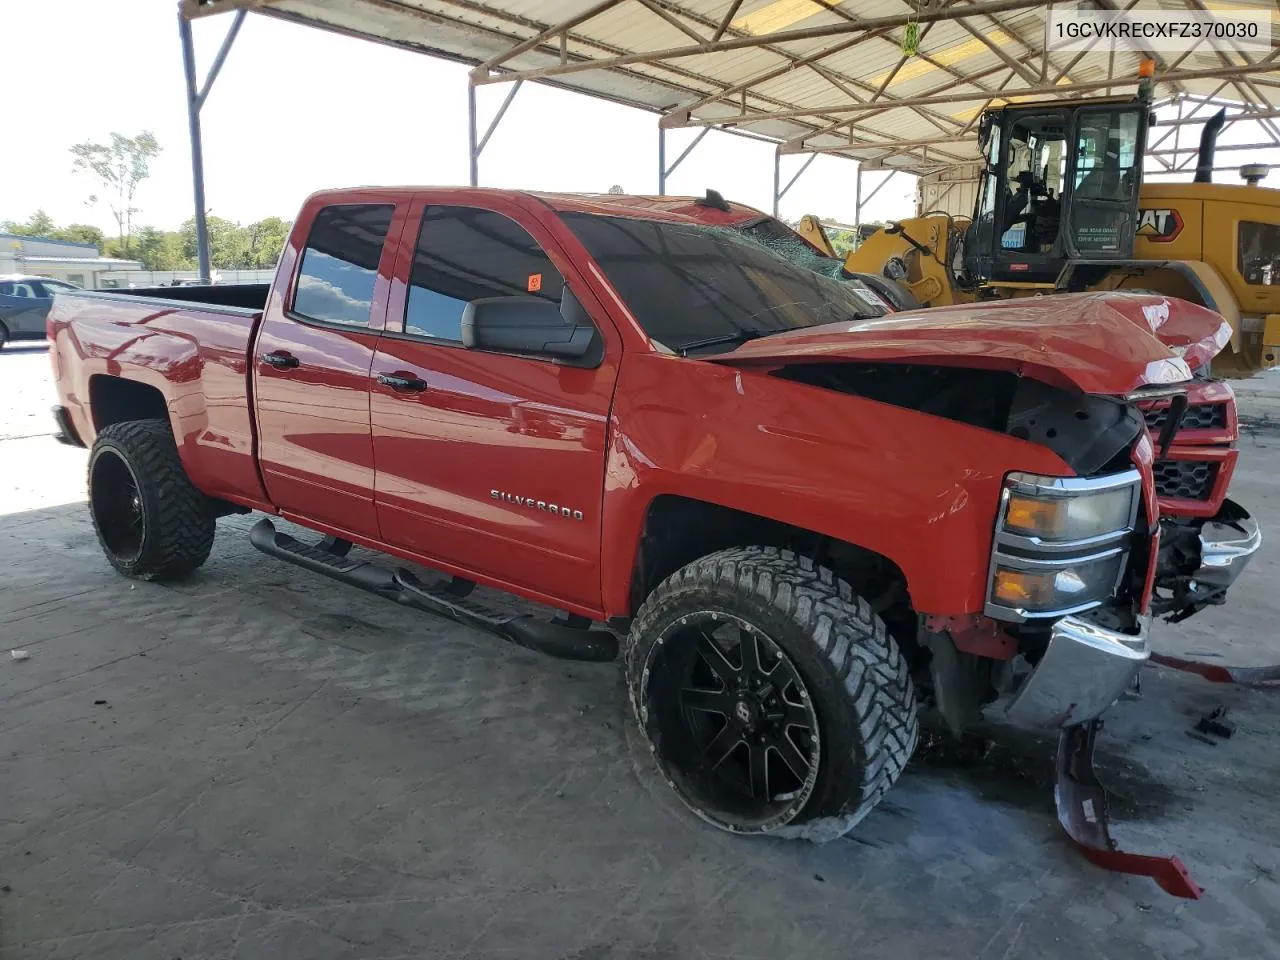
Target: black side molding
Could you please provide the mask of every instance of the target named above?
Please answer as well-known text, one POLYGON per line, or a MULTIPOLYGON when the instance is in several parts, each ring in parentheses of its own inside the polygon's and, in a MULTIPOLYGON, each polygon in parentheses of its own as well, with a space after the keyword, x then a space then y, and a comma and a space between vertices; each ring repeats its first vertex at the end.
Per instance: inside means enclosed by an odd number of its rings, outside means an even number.
POLYGON ((350 558, 323 545, 310 545, 275 529, 270 519, 264 517, 250 531, 250 543, 262 552, 383 597, 496 634, 513 643, 561 659, 604 662, 615 661, 618 651, 618 639, 609 631, 568 625, 490 608, 465 596, 451 582, 441 586, 424 584, 407 569, 395 569, 373 562, 350 558))
POLYGON ((84 448, 85 444, 76 432, 66 408, 60 405, 52 407, 53 417, 60 431, 53 437, 59 442, 64 444, 84 448))

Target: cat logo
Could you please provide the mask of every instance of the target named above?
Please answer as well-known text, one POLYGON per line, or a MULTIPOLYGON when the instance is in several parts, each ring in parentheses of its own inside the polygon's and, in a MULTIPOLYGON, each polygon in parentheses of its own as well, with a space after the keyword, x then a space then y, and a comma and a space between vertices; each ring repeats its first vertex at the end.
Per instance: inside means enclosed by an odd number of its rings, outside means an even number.
POLYGON ((1170 242, 1177 238, 1183 229, 1183 220, 1177 211, 1172 209, 1155 209, 1149 208, 1139 210, 1137 234, 1150 242, 1170 242))

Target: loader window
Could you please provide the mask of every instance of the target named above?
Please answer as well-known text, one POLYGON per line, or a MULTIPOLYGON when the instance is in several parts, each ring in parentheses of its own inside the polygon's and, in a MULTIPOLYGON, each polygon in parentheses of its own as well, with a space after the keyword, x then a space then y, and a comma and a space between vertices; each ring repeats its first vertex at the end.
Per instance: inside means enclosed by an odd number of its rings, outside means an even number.
POLYGON ((1083 111, 1080 118, 1075 186, 1076 196, 1083 199, 1096 199, 1124 201, 1131 198, 1136 180, 1136 148, 1140 115, 1137 110, 1120 111, 1083 111))
POLYGON ((1280 286, 1280 224, 1269 224, 1254 222, 1241 222, 1239 226, 1238 245, 1238 270, 1248 285, 1280 286))
POLYGON ((362 205, 348 204, 325 207, 318 213, 309 235, 299 271, 292 311, 304 319, 361 327, 368 326, 379 262, 394 209, 393 205, 362 205))
POLYGON ((1026 253, 1050 254, 1057 239, 1061 213, 1061 194, 1065 173, 1066 149, 1066 124, 1061 114, 1020 118, 1013 124, 1009 137, 1007 176, 1009 194, 1006 200, 1001 231, 1000 247, 1026 253))
POLYGON ((460 342, 462 313, 469 302, 483 298, 516 296, 533 297, 559 303, 564 285, 563 277, 539 244, 523 227, 500 213, 476 208, 434 205, 424 210, 410 281, 402 332, 441 341, 460 342))

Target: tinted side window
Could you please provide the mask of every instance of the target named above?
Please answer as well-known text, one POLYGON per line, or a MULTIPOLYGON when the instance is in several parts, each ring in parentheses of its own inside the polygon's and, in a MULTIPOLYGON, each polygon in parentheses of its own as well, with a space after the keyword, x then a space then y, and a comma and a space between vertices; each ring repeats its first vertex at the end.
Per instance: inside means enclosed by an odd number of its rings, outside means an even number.
POLYGON ((410 280, 403 327, 405 333, 446 341, 461 341, 461 313, 469 302, 484 298, 511 296, 536 297, 559 303, 564 280, 546 254, 524 228, 502 214, 474 208, 433 205, 424 210, 410 280))
POLYGON ((321 210, 312 226, 302 260, 292 310, 304 318, 363 327, 368 325, 378 265, 395 206, 388 205, 343 205, 327 207, 321 210))
POLYGON ((0 295, 9 296, 13 295, 13 283, 6 281, 4 282, 0 282, 0 295))

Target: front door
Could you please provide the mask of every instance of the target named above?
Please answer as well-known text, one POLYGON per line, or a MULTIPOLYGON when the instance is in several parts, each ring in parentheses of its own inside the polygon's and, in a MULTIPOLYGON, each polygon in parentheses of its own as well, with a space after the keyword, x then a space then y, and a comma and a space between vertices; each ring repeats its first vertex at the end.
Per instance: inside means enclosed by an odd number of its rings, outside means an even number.
POLYGON ((548 236, 537 239, 503 211, 503 199, 493 198, 494 209, 418 202, 411 212, 387 323, 372 365, 371 403, 377 511, 384 540, 439 562, 443 566, 501 583, 527 595, 566 599, 596 610, 601 598, 598 564, 608 415, 616 372, 616 350, 603 351, 594 366, 567 366, 549 360, 468 349, 462 346, 461 322, 465 305, 480 298, 518 296, 561 301, 568 265, 548 236))
MULTIPOLYGON (((296 272, 296 281, 284 300, 269 302, 253 354, 259 453, 263 479, 270 499, 281 511, 354 534, 377 538, 378 525, 373 503, 373 453, 369 422, 369 376, 386 306, 390 275, 394 265, 395 245, 385 243, 395 220, 395 203, 335 204, 305 211, 313 218, 296 272)), ((290 263, 283 263, 279 276, 290 276, 290 263)), ((300 256, 297 250, 286 250, 285 258, 300 256)))

